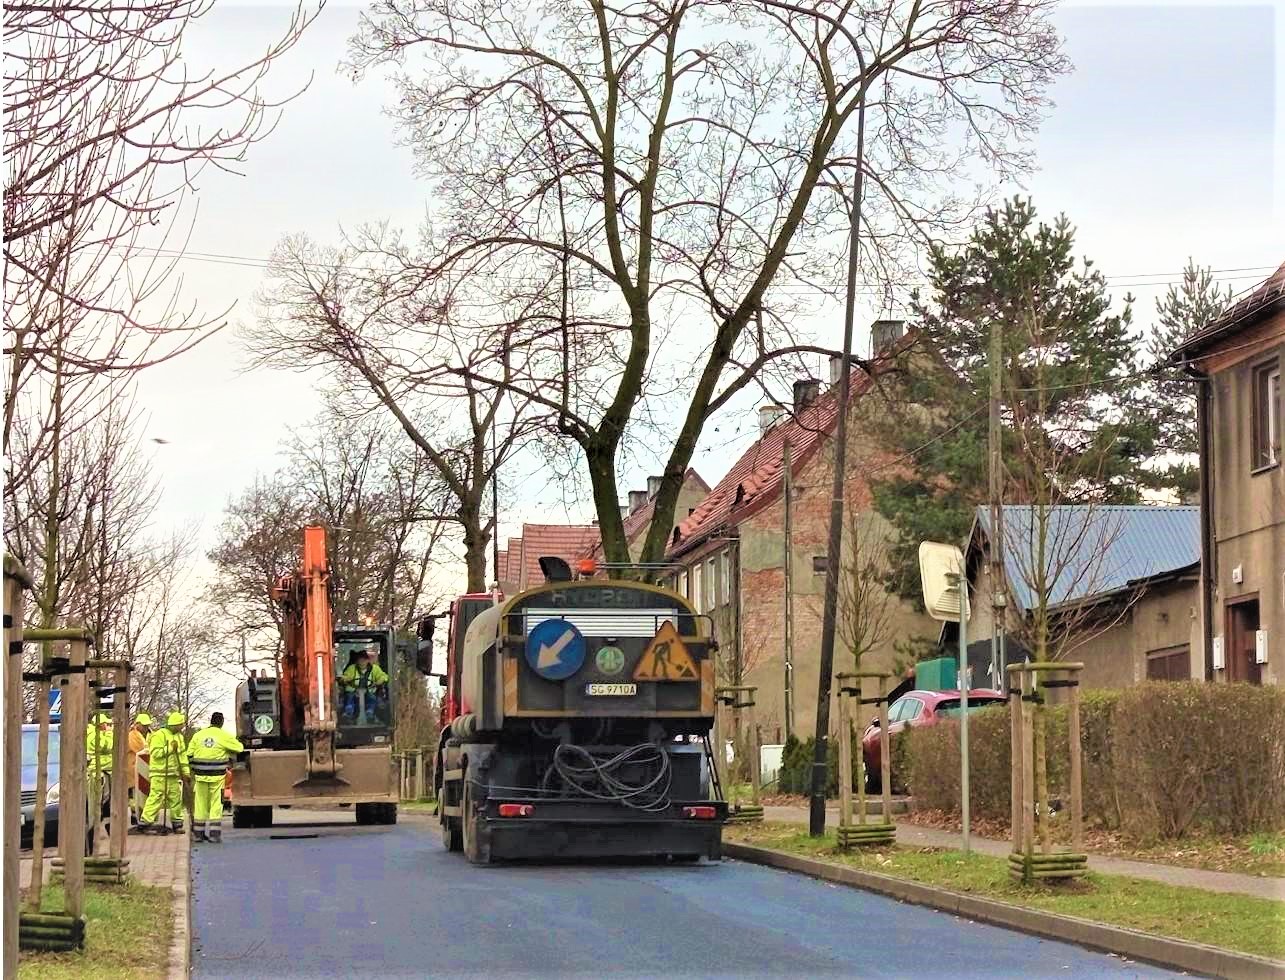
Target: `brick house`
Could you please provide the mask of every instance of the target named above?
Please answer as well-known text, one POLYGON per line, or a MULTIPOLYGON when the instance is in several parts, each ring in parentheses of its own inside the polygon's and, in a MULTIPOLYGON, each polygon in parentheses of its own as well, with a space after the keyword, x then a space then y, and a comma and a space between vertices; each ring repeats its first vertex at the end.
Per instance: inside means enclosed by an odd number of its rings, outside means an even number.
MULTIPOLYGON (((647 489, 629 491, 626 505, 622 507, 624 530, 629 549, 631 560, 637 561, 651 525, 655 504, 655 496, 658 491, 662 477, 653 475, 647 479, 647 489)), ((694 510, 710 492, 710 487, 694 468, 689 468, 685 473, 674 511, 675 524, 667 530, 672 537, 673 528, 694 510)), ((601 560, 603 555, 601 540, 596 540, 585 556, 601 560)))
MULTIPOLYGON (((1183 680, 1200 675, 1201 652, 1198 607, 1199 508, 1187 506, 1058 506, 1049 508, 1044 563, 1054 635, 1067 637, 1060 659, 1085 663, 1081 683, 1090 688, 1119 688, 1145 680, 1183 680)), ((1036 601, 1033 555, 1038 554, 1033 507, 1008 504, 1004 509, 1005 561, 1009 663, 1022 658, 1024 626, 1036 601)), ((970 585, 969 658, 976 686, 992 686, 990 642, 992 623, 990 564, 991 519, 988 506, 978 507, 965 553, 970 585)), ((942 640, 954 653, 958 648, 958 626, 947 623, 942 640)))
POLYGON ((1199 383, 1198 414, 1201 484, 1201 608, 1204 672, 1206 679, 1281 684, 1285 679, 1281 664, 1285 656, 1285 468, 1282 464, 1282 438, 1285 431, 1285 394, 1281 382, 1285 356, 1285 267, 1284 263, 1274 274, 1177 348, 1170 359, 1199 383))
MULTIPOLYGON (((687 596, 701 612, 710 615, 720 644, 720 681, 758 686, 756 715, 767 741, 783 736, 788 729, 805 738, 814 731, 833 454, 832 438, 838 416, 837 357, 831 367, 831 385, 823 391, 819 380, 808 378, 795 382, 793 406, 766 405, 759 409, 760 435, 695 509, 674 530, 666 557, 674 565, 663 583, 687 596), (791 464, 790 606, 792 626, 791 686, 792 720, 787 727, 785 633, 786 614, 784 461, 787 445, 791 464)), ((870 487, 862 474, 874 462, 887 460, 866 417, 875 405, 872 379, 855 370, 849 412, 847 507, 860 527, 884 536, 891 530, 873 510, 870 487)), ((909 604, 891 599, 889 638, 863 660, 863 669, 893 666, 892 638, 935 635, 935 624, 909 604)), ((882 320, 875 328, 897 343, 896 354, 911 357, 912 337, 900 339, 900 322, 882 320)), ((834 663, 836 673, 854 669, 850 651, 839 630, 834 663)), ((851 548, 850 524, 845 527, 845 552, 851 548)))
POLYGON ((513 595, 542 583, 544 579, 538 564, 539 557, 559 557, 571 563, 589 552, 599 541, 599 529, 597 525, 568 525, 524 524, 521 536, 507 540, 505 549, 499 552, 499 582, 501 590, 505 595, 513 595))

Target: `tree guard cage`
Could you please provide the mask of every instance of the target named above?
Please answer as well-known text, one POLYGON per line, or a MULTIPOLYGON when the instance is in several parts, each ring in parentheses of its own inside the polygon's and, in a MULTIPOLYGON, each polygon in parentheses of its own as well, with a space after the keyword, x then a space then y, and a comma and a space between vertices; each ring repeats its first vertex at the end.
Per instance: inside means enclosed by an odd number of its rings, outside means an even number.
POLYGON ((733 731, 744 732, 748 762, 747 771, 751 790, 751 799, 749 803, 730 801, 727 823, 747 823, 762 822, 764 814, 761 798, 761 783, 758 730, 754 722, 754 713, 756 686, 724 686, 715 689, 715 742, 720 763, 725 759, 724 719, 729 711, 732 717, 733 731))
POLYGON ((884 672, 867 671, 837 674, 840 760, 839 765, 840 818, 837 834, 838 845, 842 850, 854 846, 887 845, 895 842, 896 830, 891 818, 891 762, 888 726, 888 682, 892 675, 884 672), (858 804, 854 823, 852 792, 853 762, 853 728, 859 705, 878 704, 881 754, 882 802, 879 822, 871 822, 865 786, 864 754, 858 746, 856 780, 858 788, 858 804), (867 681, 875 690, 875 698, 867 698, 862 695, 867 681))
MULTIPOLYGON (((1087 859, 1083 844, 1082 784, 1079 677, 1083 663, 1033 662, 1008 666, 1011 737, 1011 820, 1013 844, 1009 860, 1010 876, 1027 884, 1040 880, 1061 880, 1081 877, 1087 873, 1087 859), (1053 847, 1048 834, 1037 832, 1047 828, 1048 812, 1036 813, 1036 773, 1035 742, 1036 708, 1044 702, 1044 692, 1051 688, 1067 689, 1071 843, 1069 850, 1053 847), (1042 840, 1037 851, 1037 834, 1042 840)), ((1047 757, 1047 739, 1043 748, 1047 757)))

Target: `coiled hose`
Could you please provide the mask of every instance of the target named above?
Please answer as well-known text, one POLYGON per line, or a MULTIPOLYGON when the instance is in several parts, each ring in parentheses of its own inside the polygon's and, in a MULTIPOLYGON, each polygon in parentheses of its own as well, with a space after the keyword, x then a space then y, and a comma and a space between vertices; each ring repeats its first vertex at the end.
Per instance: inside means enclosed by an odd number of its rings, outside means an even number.
POLYGON ((567 786, 590 798, 619 803, 643 811, 659 811, 668 807, 672 775, 669 755, 663 748, 652 743, 641 743, 622 751, 610 758, 601 761, 580 745, 560 744, 554 752, 552 772, 556 772, 567 786), (624 766, 645 766, 656 765, 656 773, 643 784, 633 785, 617 775, 624 766))

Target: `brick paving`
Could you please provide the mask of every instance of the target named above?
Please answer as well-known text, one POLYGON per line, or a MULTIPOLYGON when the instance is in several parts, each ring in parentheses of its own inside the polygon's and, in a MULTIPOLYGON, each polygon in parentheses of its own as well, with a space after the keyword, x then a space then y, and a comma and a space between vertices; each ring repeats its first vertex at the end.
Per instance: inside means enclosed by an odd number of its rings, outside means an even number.
MULTIPOLYGON (((1285 901, 1285 878, 1259 876, 1199 869, 1119 858, 1089 853, 1089 867, 1099 872, 1145 879, 1173 885, 1192 887, 1209 891, 1242 894, 1257 897, 1285 901)), ((962 835, 953 832, 902 823, 897 826, 897 842, 908 845, 959 849, 962 835)), ((765 807, 765 820, 804 824, 808 823, 808 810, 803 807, 765 807)), ((973 849, 980 853, 1003 857, 1011 850, 1010 842, 980 837, 974 834, 970 842, 973 849)), ((827 826, 834 826, 837 822, 837 810, 827 810, 827 826)))
MULTIPOLYGON (((190 838, 187 832, 165 836, 141 835, 127 837, 125 856, 129 862, 129 871, 136 881, 149 886, 169 888, 172 893, 173 934, 169 953, 168 980, 187 980, 190 943, 190 838)), ((25 889, 30 883, 32 871, 31 852, 24 852, 20 867, 20 885, 25 889)), ((53 848, 45 851, 45 881, 49 880, 52 858, 58 851, 53 848)), ((107 854, 106 843, 101 841, 96 853, 107 854)))

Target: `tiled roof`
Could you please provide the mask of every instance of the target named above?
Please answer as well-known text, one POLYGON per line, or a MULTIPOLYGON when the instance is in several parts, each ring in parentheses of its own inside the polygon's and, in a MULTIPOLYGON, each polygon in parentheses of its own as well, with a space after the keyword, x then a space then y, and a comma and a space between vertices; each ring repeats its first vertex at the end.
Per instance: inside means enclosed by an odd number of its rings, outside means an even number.
POLYGON ((510 539, 509 581, 517 583, 520 588, 524 589, 544 581, 538 562, 539 557, 560 557, 570 563, 585 554, 601 536, 597 525, 559 525, 523 524, 522 536, 519 540, 520 556, 515 562, 513 550, 513 539, 510 539))
MULTIPOLYGON (((640 534, 648 528, 655 508, 654 497, 649 497, 646 503, 624 517, 623 522, 626 543, 632 544, 640 534)), ((689 467, 684 476, 683 487, 693 483, 706 493, 711 489, 695 469, 689 467)), ((584 557, 599 557, 602 553, 600 538, 588 548, 584 557)))
POLYGON ((1171 355, 1171 361, 1181 361, 1199 353, 1220 339, 1252 325, 1274 312, 1285 309, 1285 262, 1274 273, 1225 310, 1209 324, 1181 344, 1171 355))
POLYGON ((505 550, 501 553, 503 557, 501 568, 500 581, 508 583, 517 583, 519 576, 523 543, 521 537, 511 537, 507 539, 505 550))
MULTIPOLYGON (((1044 566, 1055 578, 1049 596, 1051 606, 1120 591, 1145 579, 1191 566, 1200 559, 1198 506, 1069 506, 1050 508, 1044 566)), ((1037 541, 1035 507, 1004 505, 1005 570, 1011 594, 1024 610, 1030 608, 1035 598, 1029 583, 1036 563, 1033 558, 1037 541)), ((990 515, 988 506, 978 506, 975 526, 990 535, 990 515)))
MULTIPOLYGON (((833 388, 820 395, 798 415, 778 422, 749 447, 695 510, 677 526, 677 541, 672 541, 667 553, 674 554, 687 549, 720 529, 734 526, 779 495, 783 480, 783 448, 786 437, 790 439, 792 468, 796 472, 807 461, 833 429, 837 419, 837 389, 833 388)), ((854 377, 852 397, 858 397, 870 385, 867 376, 854 377)))

